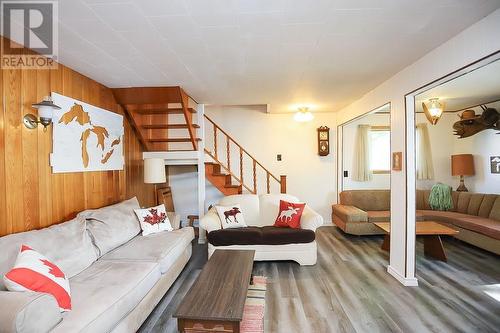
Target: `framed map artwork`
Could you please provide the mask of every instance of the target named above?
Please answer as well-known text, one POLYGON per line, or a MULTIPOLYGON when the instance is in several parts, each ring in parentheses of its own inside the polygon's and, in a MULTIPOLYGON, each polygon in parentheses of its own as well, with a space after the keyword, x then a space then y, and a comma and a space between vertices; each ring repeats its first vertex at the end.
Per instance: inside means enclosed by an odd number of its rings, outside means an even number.
POLYGON ((123 148, 124 131, 123 116, 103 109, 53 92, 51 96, 55 104, 62 108, 53 112, 53 152, 51 156, 51 164, 53 173, 60 173, 90 171, 123 170, 124 165, 123 148))

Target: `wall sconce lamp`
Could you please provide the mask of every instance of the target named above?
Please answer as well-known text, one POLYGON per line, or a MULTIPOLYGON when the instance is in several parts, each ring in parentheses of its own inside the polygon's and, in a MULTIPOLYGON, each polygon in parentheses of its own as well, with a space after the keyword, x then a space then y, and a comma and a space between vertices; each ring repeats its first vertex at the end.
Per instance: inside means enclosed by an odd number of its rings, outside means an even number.
POLYGON ((312 113, 310 112, 308 107, 300 107, 294 116, 294 120, 298 122, 306 122, 311 121, 314 117, 312 113))
POLYGON ((422 103, 422 107, 427 119, 432 125, 436 125, 443 113, 444 109, 444 103, 439 102, 439 98, 432 98, 431 100, 430 98, 427 106, 423 101, 422 103))
POLYGON ((33 114, 26 114, 23 118, 23 122, 25 126, 29 129, 33 129, 37 128, 38 124, 43 124, 45 132, 47 128, 52 122, 53 110, 58 110, 62 108, 54 104, 50 96, 46 96, 41 102, 33 104, 32 105, 33 108, 38 109, 38 113, 39 119, 33 114))

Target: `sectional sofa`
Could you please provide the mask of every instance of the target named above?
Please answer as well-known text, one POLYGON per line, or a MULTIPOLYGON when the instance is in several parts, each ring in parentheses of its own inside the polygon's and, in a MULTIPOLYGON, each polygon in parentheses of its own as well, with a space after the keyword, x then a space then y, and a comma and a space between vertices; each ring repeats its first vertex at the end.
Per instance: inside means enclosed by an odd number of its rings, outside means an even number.
POLYGON ((7 291, 0 278, 0 332, 135 332, 162 298, 181 272, 191 256, 192 247, 191 242, 195 236, 191 227, 179 229, 179 218, 169 212, 169 218, 173 223, 174 231, 140 236, 140 227, 133 210, 140 207, 136 197, 117 204, 95 210, 84 211, 73 220, 43 229, 4 236, 0 238, 0 275, 3 276, 13 265, 22 244, 26 244, 55 262, 69 278, 72 301, 72 310, 61 314, 54 298, 47 294, 31 292, 17 292, 7 291))
MULTIPOLYGON (((430 190, 417 190, 416 196, 417 220, 431 220, 448 225, 460 232, 454 237, 497 254, 500 254, 500 195, 463 192, 452 191, 453 207, 450 211, 433 211, 428 202, 430 190)), ((349 190, 340 193, 340 203, 332 205, 332 219, 335 224, 346 233, 357 235, 383 234, 382 230, 373 224, 373 222, 390 222, 390 190, 349 190)))

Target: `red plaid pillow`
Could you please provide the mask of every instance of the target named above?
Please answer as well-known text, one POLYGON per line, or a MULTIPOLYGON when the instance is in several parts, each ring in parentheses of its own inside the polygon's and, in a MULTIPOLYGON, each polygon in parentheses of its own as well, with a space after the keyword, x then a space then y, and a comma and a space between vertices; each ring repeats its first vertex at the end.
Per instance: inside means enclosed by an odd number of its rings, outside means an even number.
POLYGON ((292 203, 280 200, 280 207, 278 216, 276 219, 274 226, 279 227, 287 227, 296 229, 300 228, 300 220, 306 204, 304 203, 292 203))

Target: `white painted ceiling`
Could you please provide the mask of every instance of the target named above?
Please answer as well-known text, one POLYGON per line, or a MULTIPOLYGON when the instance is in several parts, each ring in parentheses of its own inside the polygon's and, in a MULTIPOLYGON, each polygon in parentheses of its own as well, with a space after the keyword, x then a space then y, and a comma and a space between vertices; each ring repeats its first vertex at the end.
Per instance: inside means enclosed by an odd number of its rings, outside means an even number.
POLYGON ((438 86, 428 90, 416 96, 416 111, 422 112, 422 102, 427 102, 432 98, 436 98, 445 103, 445 111, 457 111, 476 106, 480 104, 486 104, 500 100, 500 59, 494 62, 486 65, 452 80, 444 83, 438 86))
POLYGON ((110 87, 181 85, 196 101, 211 104, 270 104, 270 112, 288 111, 293 105, 310 104, 313 111, 336 111, 364 94, 397 72, 500 6, 500 0, 237 0, 60 0, 59 5, 60 32, 59 37, 60 62, 110 87))

